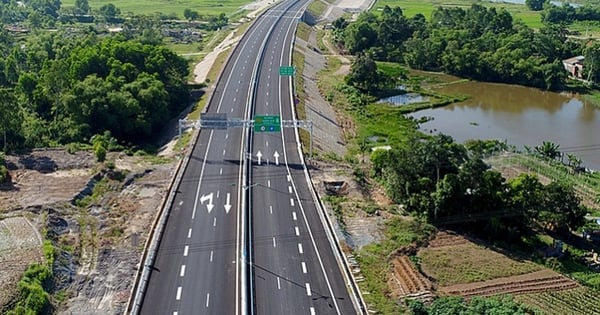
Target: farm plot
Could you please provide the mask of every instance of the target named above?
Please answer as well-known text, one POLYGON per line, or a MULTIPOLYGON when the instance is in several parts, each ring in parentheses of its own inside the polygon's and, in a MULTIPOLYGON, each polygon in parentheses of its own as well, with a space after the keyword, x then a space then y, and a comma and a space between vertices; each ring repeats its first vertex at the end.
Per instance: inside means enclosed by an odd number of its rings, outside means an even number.
POLYGON ((435 246, 421 249, 418 254, 421 259, 421 269, 428 276, 437 280, 438 286, 446 286, 491 280, 502 277, 507 277, 525 274, 543 269, 532 262, 513 259, 512 258, 481 245, 476 244, 466 239, 460 240, 459 237, 453 237, 452 243, 459 245, 450 245, 447 238, 444 246, 440 246, 436 245, 436 239, 431 243, 435 246))
POLYGON ((578 287, 567 290, 532 293, 515 296, 515 299, 523 303, 537 308, 547 315, 562 315, 566 314, 573 315, 600 315, 600 310, 598 307, 598 299, 600 296, 600 292, 586 287, 578 287))
POLYGON ((398 298, 410 298, 425 301, 433 301, 433 295, 431 292, 432 285, 429 280, 424 277, 420 272, 415 269, 408 256, 399 256, 392 261, 393 267, 393 274, 389 281, 389 285, 393 288, 393 291, 398 298))
POLYGON ((542 270, 518 276, 506 277, 485 281, 473 283, 456 285, 439 288, 439 291, 447 295, 459 295, 467 298, 475 296, 489 296, 501 294, 513 294, 513 295, 537 292, 559 291, 579 287, 578 283, 555 272, 548 269, 542 270))
POLYGON ((461 245, 469 243, 469 242, 466 238, 451 231, 441 231, 436 234, 434 239, 429 242, 428 248, 437 248, 451 246, 461 245))

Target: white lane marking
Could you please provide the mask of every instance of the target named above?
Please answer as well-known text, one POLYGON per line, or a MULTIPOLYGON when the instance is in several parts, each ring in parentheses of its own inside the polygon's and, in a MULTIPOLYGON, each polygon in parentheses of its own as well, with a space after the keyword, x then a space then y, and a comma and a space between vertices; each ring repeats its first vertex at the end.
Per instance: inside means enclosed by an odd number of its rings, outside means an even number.
POLYGON ((296 236, 299 236, 300 234, 298 226, 295 226, 295 230, 296 236))
POLYGON ((281 278, 277 277, 277 283, 278 289, 281 289, 281 286, 280 279, 281 278))
POLYGON ((192 220, 195 219, 196 209, 196 207, 194 207, 192 214, 192 220))
POLYGON ((306 291, 308 296, 311 296, 312 294, 310 286, 310 283, 306 283, 305 286, 306 284, 306 291))
POLYGON ((215 227, 216 226, 216 222, 217 218, 215 217, 213 221, 213 226, 215 227))
POLYGON ((288 191, 291 195, 292 193, 292 187, 290 186, 288 186, 288 191))
POLYGON ((305 262, 301 262, 302 268, 303 273, 305 274, 307 273, 307 269, 306 264, 305 262))
POLYGON ((232 108, 231 107, 230 112, 233 112, 234 110, 234 108, 232 108))
POLYGON ((181 298, 182 288, 180 285, 177 290, 176 296, 176 300, 180 300, 181 298))
POLYGON ((269 179, 267 182, 267 186, 270 187, 271 187, 271 182, 269 179))
POLYGON ((294 199, 292 198, 290 198, 290 203, 292 207, 296 204, 294 204, 294 199))
POLYGON ((192 228, 189 228, 187 238, 191 238, 192 232, 192 228))
POLYGON ((275 237, 271 238, 273 239, 273 247, 276 247, 276 242, 275 237))
POLYGON ((273 209, 271 204, 269 207, 270 211, 270 215, 271 214, 273 213, 273 209))
POLYGON ((297 219, 296 212, 292 212, 292 216, 294 221, 298 220, 297 219))
POLYGON ((266 86, 269 87, 270 85, 268 82, 266 86))
POLYGON ((267 100, 265 104, 268 108, 269 104, 268 101, 267 100))
POLYGON ((210 258, 210 262, 214 261, 213 260, 213 252, 211 249, 210 258))
POLYGON ((228 139, 228 135, 229 137, 228 132, 225 136, 225 139, 228 139))
POLYGON ((233 99, 233 102, 236 102, 237 98, 235 96, 233 99))
POLYGON ((173 315, 178 315, 178 313, 179 312, 175 311, 174 310, 173 315))
POLYGON ((183 203, 183 201, 180 201, 179 204, 180 207, 183 203))
POLYGON ((270 146, 269 145, 269 142, 267 140, 266 142, 266 147, 270 146))
POLYGON ((287 176, 287 181, 290 182, 291 180, 291 175, 287 175, 286 178, 287 176))
POLYGON ((184 252, 183 256, 185 257, 188 256, 189 247, 187 244, 184 248, 184 252))
POLYGON ((186 265, 182 265, 181 268, 180 273, 180 277, 184 277, 185 273, 186 265))
POLYGON ((223 155, 225 155, 226 154, 226 150, 224 149, 223 151, 223 155))
POLYGON ((206 300, 206 307, 209 307, 210 297, 210 293, 207 293, 206 300))
POLYGON ((316 315, 316 311, 315 311, 314 307, 310 307, 310 311, 311 315, 316 315))
POLYGON ((223 168, 220 168, 220 173, 219 171, 220 175, 222 175, 223 171, 223 168))
POLYGON ((300 254, 303 254, 303 248, 301 243, 298 243, 298 250, 300 254))
POLYGON ((216 198, 219 198, 220 194, 220 190, 217 190, 216 198))

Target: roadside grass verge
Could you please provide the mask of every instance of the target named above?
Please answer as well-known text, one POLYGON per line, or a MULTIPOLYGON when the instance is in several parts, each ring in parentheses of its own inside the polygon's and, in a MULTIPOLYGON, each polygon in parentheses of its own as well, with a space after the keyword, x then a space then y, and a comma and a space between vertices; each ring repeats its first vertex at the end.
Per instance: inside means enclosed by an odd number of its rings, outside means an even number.
POLYGON ((308 42, 311 30, 311 27, 305 23, 304 22, 300 22, 302 23, 299 23, 296 31, 296 36, 307 42, 308 42))
POLYGON ((327 4, 326 4, 319 0, 313 0, 306 9, 311 13, 311 15, 318 18, 319 17, 323 14, 327 7, 327 4))

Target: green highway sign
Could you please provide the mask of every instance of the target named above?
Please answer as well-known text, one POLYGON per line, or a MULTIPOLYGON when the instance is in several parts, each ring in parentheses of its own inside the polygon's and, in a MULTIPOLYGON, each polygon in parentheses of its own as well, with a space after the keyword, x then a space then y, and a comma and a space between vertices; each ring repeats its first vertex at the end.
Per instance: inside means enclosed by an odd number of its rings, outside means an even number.
POLYGON ((281 128, 281 123, 280 116, 276 115, 258 115, 254 117, 254 132, 280 132, 281 128))
POLYGON ((293 76, 295 73, 295 68, 292 66, 280 66, 279 73, 282 76, 293 76))

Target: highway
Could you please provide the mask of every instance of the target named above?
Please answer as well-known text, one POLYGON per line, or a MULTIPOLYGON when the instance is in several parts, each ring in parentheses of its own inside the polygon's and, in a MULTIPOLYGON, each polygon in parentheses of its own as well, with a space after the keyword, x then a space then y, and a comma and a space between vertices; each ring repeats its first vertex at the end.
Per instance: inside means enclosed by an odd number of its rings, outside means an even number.
MULTIPOLYGON (((295 129, 287 128, 279 132, 255 133, 243 128, 231 128, 223 130, 201 130, 173 201, 141 306, 140 314, 245 314, 249 310, 262 314, 356 314, 347 292, 344 280, 334 257, 307 184, 297 146, 295 129), (259 164, 254 150, 263 150, 266 159, 259 164), (245 162, 252 162, 251 177, 245 172, 245 162), (249 196, 250 203, 246 205, 245 196, 249 196), (248 231, 246 222, 253 224, 248 231)), ((208 106, 208 114, 226 114, 228 118, 251 119, 256 114, 275 114, 286 120, 293 117, 289 93, 289 78, 279 77, 279 65, 289 65, 290 47, 294 30, 305 1, 282 1, 258 18, 233 51, 216 86, 208 106), (253 80, 255 72, 260 74, 258 81, 253 80)))

